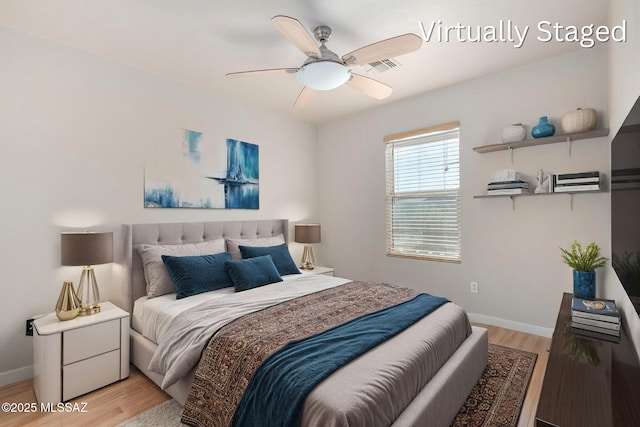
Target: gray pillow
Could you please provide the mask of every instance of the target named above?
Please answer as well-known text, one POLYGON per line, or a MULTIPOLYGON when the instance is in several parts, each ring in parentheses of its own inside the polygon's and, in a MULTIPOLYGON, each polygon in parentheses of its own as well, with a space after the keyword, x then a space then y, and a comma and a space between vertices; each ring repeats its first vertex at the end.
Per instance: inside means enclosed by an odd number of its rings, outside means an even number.
POLYGON ((228 253, 229 251, 233 260, 239 260, 243 258, 240 251, 239 246, 247 246, 262 247, 275 246, 286 243, 285 242, 283 233, 272 237, 259 238, 247 239, 226 239, 228 253))
POLYGON ((155 297, 176 292, 174 284, 162 259, 162 255, 175 256, 185 256, 208 255, 225 252, 225 242, 223 238, 193 244, 171 245, 155 245, 141 244, 136 247, 141 257, 147 286, 147 297, 155 297))

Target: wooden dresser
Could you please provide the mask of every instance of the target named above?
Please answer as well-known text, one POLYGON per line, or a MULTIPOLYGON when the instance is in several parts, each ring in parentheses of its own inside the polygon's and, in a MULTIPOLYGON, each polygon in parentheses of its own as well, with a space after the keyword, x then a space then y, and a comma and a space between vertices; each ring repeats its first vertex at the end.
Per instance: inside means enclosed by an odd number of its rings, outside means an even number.
POLYGON ((571 304, 572 294, 566 292, 563 296, 551 344, 550 352, 536 414, 536 427, 549 426, 565 427, 576 426, 582 427, 593 426, 601 427, 614 426, 640 426, 640 365, 634 349, 623 329, 620 344, 574 336, 571 332, 571 304))

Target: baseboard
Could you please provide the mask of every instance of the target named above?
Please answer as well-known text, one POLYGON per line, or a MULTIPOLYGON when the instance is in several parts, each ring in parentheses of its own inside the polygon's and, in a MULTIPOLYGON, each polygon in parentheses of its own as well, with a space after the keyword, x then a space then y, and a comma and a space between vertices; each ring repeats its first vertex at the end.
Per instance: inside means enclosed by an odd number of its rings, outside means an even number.
POLYGON ((550 338, 552 336, 554 329, 552 328, 546 328, 528 324, 498 318, 481 314, 469 313, 469 318, 472 323, 479 323, 491 325, 536 335, 550 338))
POLYGON ((0 387, 11 384, 28 379, 33 378, 33 366, 29 365, 24 367, 4 372, 0 372, 0 387))

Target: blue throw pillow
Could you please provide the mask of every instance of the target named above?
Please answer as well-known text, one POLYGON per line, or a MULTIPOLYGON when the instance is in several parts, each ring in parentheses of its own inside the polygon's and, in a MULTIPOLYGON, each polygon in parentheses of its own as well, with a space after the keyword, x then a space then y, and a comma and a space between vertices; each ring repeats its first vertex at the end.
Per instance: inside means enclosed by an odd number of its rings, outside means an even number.
POLYGON ((301 273, 293 260, 286 244, 282 244, 280 245, 267 247, 249 246, 239 246, 240 251, 243 259, 258 257, 258 256, 271 255, 273 261, 280 275, 282 276, 290 274, 301 274, 301 273))
POLYGON ((238 292, 258 287, 277 282, 283 281, 279 274, 273 261, 270 255, 262 256, 240 260, 232 260, 225 262, 226 269, 232 281, 236 291, 238 292))
POLYGON ((194 295, 210 291, 233 286, 233 282, 228 274, 224 263, 232 259, 229 251, 217 254, 200 256, 174 256, 162 255, 162 259, 175 286, 177 295, 175 299, 180 299, 194 295))

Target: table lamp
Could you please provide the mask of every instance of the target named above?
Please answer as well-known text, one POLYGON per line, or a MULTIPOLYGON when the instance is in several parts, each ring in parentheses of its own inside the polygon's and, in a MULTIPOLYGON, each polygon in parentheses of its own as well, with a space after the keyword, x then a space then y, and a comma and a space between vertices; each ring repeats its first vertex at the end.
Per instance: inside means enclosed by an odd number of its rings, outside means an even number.
POLYGON ((78 288, 77 294, 80 304, 79 316, 100 313, 99 299, 100 301, 99 291, 92 265, 109 263, 113 261, 113 232, 86 232, 65 232, 61 234, 61 264, 65 266, 83 266, 82 272, 78 288))
POLYGON ((310 270, 314 269, 315 261, 312 248, 311 243, 317 243, 321 242, 321 228, 320 224, 295 224, 294 229, 295 234, 294 241, 297 243, 303 243, 305 244, 303 252, 301 269, 310 270))

